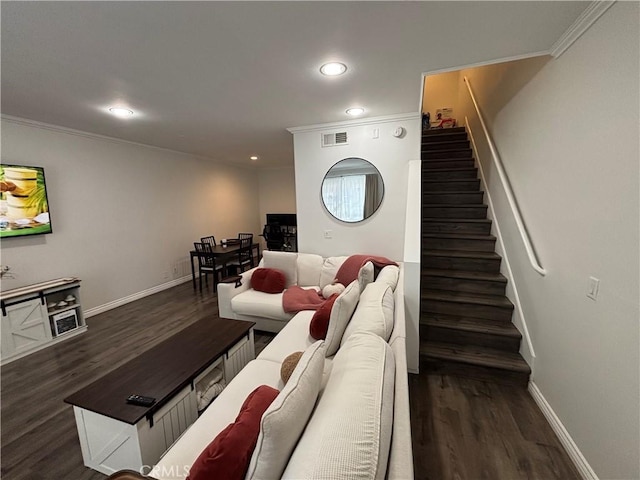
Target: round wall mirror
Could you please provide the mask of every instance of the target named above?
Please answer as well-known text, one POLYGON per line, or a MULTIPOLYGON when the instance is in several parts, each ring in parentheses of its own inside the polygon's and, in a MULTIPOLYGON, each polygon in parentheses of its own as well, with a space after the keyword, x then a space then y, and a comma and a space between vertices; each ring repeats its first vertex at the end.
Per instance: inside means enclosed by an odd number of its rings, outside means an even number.
POLYGON ((375 213, 381 205, 384 193, 384 184, 381 174, 375 166, 362 158, 353 157, 341 160, 332 166, 326 174, 322 182, 321 193, 323 203, 328 212, 337 219, 344 222, 353 223, 363 221, 375 213))

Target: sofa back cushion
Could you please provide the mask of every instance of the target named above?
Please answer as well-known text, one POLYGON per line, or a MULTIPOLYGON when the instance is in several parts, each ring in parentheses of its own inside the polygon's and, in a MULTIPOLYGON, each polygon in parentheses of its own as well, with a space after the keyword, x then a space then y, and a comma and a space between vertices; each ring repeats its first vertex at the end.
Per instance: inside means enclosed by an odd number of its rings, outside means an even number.
POLYGON ((385 283, 374 282, 369 284, 361 294, 356 310, 346 328, 341 341, 341 345, 344 345, 350 336, 356 332, 361 331, 370 332, 379 336, 384 340, 388 342, 394 327, 394 295, 392 289, 385 283))
POLYGON ((394 292, 398 283, 399 275, 399 267, 394 265, 388 265, 381 270, 375 280, 376 282, 385 283, 391 287, 394 292))
POLYGON ((316 254, 298 253, 297 260, 297 284, 302 287, 309 286, 320 286, 320 275, 324 261, 323 257, 316 254))
POLYGON ((349 256, 335 256, 333 257, 327 257, 324 261, 321 270, 320 279, 320 283, 319 285, 321 289, 327 285, 332 283, 336 277, 337 272, 340 267, 349 256))
POLYGON ((360 292, 363 292, 368 284, 374 281, 374 266, 372 262, 366 262, 359 270, 358 274, 357 279, 359 283, 360 292))
POLYGON ((207 480, 211 478, 221 478, 243 480, 246 473, 260 430, 260 423, 262 415, 279 394, 278 389, 265 385, 261 385, 251 392, 244 402, 234 423, 230 424, 216 436, 214 440, 203 450, 191 467, 187 480, 207 480))
POLYGON ((247 473, 245 478, 258 480, 280 478, 299 439, 307 423, 316 402, 322 379, 324 364, 324 342, 319 340, 306 349, 295 368, 284 388, 262 416, 260 431, 247 473))
POLYGON ((332 356, 337 352, 345 330, 357 306, 360 294, 359 285, 358 281, 354 280, 337 298, 333 304, 331 311, 326 339, 325 353, 327 357, 332 356))
POLYGON ((284 291, 286 284, 286 278, 284 274, 281 270, 269 268, 258 268, 251 274, 251 288, 258 291, 272 294, 281 293, 284 291))
POLYGON ((284 273, 286 280, 286 287, 297 284, 297 253, 291 252, 267 251, 263 251, 263 267, 266 268, 278 269, 284 273))
POLYGON ((387 467, 393 423, 395 375, 394 355, 389 345, 376 335, 360 332, 351 336, 334 358, 331 373, 319 399, 313 414, 290 459, 282 478, 289 479, 322 478, 337 480, 357 480, 384 479, 387 467))

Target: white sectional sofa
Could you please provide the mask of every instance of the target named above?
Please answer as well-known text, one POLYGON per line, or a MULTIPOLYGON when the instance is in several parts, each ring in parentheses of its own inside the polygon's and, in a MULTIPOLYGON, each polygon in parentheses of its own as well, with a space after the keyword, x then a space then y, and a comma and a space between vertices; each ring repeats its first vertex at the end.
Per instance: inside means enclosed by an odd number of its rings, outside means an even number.
MULTIPOLYGON (((272 478, 361 479, 413 479, 413 467, 405 342, 404 287, 402 265, 385 267, 374 281, 361 292, 357 280, 343 294, 357 290, 360 299, 344 331, 332 329, 331 322, 335 322, 333 309, 326 341, 316 341, 309 335, 309 325, 315 311, 302 311, 283 320, 277 319, 271 298, 265 298, 249 288, 252 271, 243 273, 243 286, 234 290, 233 284, 219 286, 220 315, 256 321, 261 328, 272 327, 280 331, 264 350, 237 375, 199 418, 172 446, 148 475, 159 480, 184 479, 199 455, 218 433, 234 421, 244 400, 258 386, 267 385, 281 390, 275 401, 262 417, 260 434, 246 478, 268 480, 272 478), (283 414, 285 404, 305 380, 317 391, 307 400, 298 400, 300 412, 287 414, 284 425, 277 427, 268 422, 271 415, 283 414), (286 385, 280 379, 282 361, 296 350, 305 352, 286 385), (245 295, 266 306, 263 315, 259 309, 237 308, 243 303, 232 300, 245 295), (305 376, 313 362, 320 362, 316 383, 305 376), (327 356, 330 342, 338 352, 327 356)), ((282 253, 283 259, 275 258, 272 251, 265 260, 268 266, 274 261, 294 262, 298 276, 292 283, 318 288, 332 280, 339 265, 347 257, 333 257, 330 261, 314 255, 282 253)))
MULTIPOLYGON (((282 306, 282 294, 269 294, 253 290, 250 285, 253 269, 242 274, 242 286, 237 288, 231 283, 218 285, 218 301, 220 317, 225 318, 252 321, 257 323, 255 329, 272 332, 279 332, 295 314, 285 312, 282 306)), ((286 252, 265 251, 258 267, 273 268, 284 271, 286 279, 286 287, 297 285, 303 288, 311 288, 320 290, 333 281, 339 268, 348 256, 338 256, 325 258, 315 254, 286 252)))

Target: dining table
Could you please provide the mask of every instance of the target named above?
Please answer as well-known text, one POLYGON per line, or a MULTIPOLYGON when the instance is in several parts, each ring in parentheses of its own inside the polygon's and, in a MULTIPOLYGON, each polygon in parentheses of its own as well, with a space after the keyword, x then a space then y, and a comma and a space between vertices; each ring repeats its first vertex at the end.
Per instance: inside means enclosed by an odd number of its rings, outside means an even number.
MULTIPOLYGON (((228 242, 223 245, 216 245, 211 247, 211 255, 215 263, 219 262, 225 265, 227 260, 237 255, 241 247, 240 242, 228 242)), ((194 259, 197 259, 199 253, 195 250, 190 250, 190 261, 192 277, 192 282, 194 290, 196 289, 196 273, 194 263, 194 259)), ((260 247, 259 243, 251 243, 251 250, 256 252, 255 257, 259 263, 260 257, 260 247)))

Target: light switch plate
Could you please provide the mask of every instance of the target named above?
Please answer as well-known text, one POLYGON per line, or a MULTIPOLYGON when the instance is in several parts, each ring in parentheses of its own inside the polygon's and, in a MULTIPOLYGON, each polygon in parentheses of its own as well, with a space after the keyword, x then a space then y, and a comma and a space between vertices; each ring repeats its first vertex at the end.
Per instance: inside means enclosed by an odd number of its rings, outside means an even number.
POLYGON ((597 299, 599 288, 599 279, 598 279, 594 277, 589 277, 589 279, 587 291, 587 297, 588 297, 595 301, 597 299))
POLYGON ((332 230, 325 230, 324 233, 324 238, 327 239, 331 239, 332 237, 332 230))

